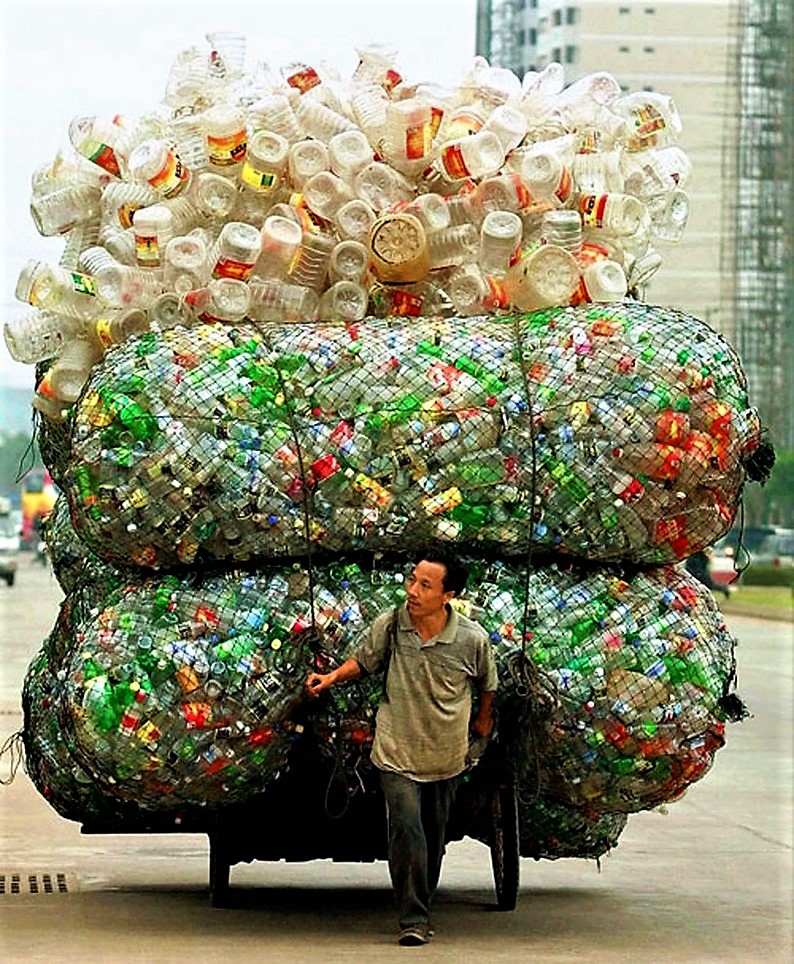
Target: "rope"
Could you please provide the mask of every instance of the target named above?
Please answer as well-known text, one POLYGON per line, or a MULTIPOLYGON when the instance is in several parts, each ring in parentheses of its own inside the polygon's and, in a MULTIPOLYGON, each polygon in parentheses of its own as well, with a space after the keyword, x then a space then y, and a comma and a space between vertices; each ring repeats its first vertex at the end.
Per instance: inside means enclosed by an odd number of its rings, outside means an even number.
POLYGON ((8 778, 4 778, 0 777, 0 785, 7 786, 12 784, 19 769, 22 765, 24 761, 24 742, 23 731, 21 730, 12 734, 8 737, 0 748, 0 760, 7 754, 10 756, 10 770, 8 778))

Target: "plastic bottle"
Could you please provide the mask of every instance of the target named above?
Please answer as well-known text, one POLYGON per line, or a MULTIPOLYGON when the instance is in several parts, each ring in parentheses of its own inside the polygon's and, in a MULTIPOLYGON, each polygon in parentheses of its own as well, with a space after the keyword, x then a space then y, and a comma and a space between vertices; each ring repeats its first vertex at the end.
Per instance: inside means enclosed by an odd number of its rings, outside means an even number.
POLYGON ((564 204, 572 193, 572 179, 570 167, 574 160, 573 138, 569 135, 537 143, 526 149, 515 152, 511 161, 522 177, 531 197, 535 199, 564 204))
POLYGON ((579 212, 568 209, 558 209, 544 213, 541 225, 541 238, 544 242, 556 245, 565 249, 578 258, 581 252, 583 240, 582 233, 582 220, 579 212))
POLYGON ((517 257, 522 238, 523 226, 520 218, 514 212, 495 210, 488 213, 483 221, 480 234, 478 260, 484 274, 494 276, 502 276, 517 257))
POLYGON ((74 117, 69 126, 69 138, 76 151, 82 156, 95 164, 114 177, 121 177, 124 158, 116 152, 116 146, 121 140, 123 132, 123 120, 118 115, 111 120, 105 120, 91 115, 91 117, 74 117))
POLYGON ((272 214, 266 218, 261 231, 261 252, 252 272, 252 277, 260 280, 285 278, 302 241, 302 231, 300 225, 290 218, 272 214))
POLYGON ((369 252, 367 247, 359 241, 351 240, 345 240, 337 243, 332 251, 329 263, 329 277, 332 282, 342 280, 353 281, 360 285, 367 284, 369 272, 369 252))
POLYGON ((251 301, 248 315, 255 321, 310 321, 316 319, 319 301, 317 293, 309 288, 275 280, 262 282, 251 280, 250 287, 251 301))
POLYGON ((363 243, 367 243, 373 225, 376 219, 375 211, 364 201, 357 197, 342 206, 337 212, 334 222, 340 240, 353 240, 363 243))
POLYGON ((302 140, 292 144, 289 152, 288 165, 288 171, 291 183, 296 190, 302 190, 303 186, 308 179, 321 171, 330 169, 328 150, 325 144, 317 140, 302 140))
POLYGON ((342 132, 356 130, 357 126, 353 121, 317 100, 302 97, 297 105, 296 114, 298 121, 307 135, 317 140, 327 144, 334 135, 342 132))
POLYGON ((162 203, 136 210, 132 217, 136 254, 136 264, 142 268, 157 268, 161 266, 164 255, 165 247, 173 234, 173 216, 169 208, 162 203))
POLYGON ((333 173, 344 180, 350 182, 359 171, 373 160, 373 152, 365 134, 360 130, 348 130, 335 135, 329 140, 328 149, 330 168, 333 173))
POLYGON ((99 189, 86 185, 76 185, 72 187, 64 187, 44 195, 32 195, 30 202, 30 213, 35 226, 39 233, 44 236, 54 236, 64 234, 79 224, 99 218, 101 212, 100 193, 99 189))
POLYGON ((623 190, 623 177, 620 167, 621 152, 614 150, 599 150, 585 151, 580 148, 574 156, 572 168, 572 175, 579 194, 601 194, 623 190))
POLYGON ((209 168, 219 173, 228 172, 244 162, 247 150, 247 133, 244 111, 232 104, 218 103, 207 109, 202 117, 206 134, 209 168))
POLYGON ((21 270, 15 291, 15 295, 17 299, 48 311, 74 318, 90 318, 95 316, 99 310, 94 279, 81 272, 71 271, 31 259, 21 270))
POLYGON ((281 135, 269 130, 261 130, 253 134, 248 143, 247 152, 240 175, 240 181, 243 189, 251 191, 258 195, 265 194, 272 194, 280 184, 286 170, 290 145, 289 141, 281 135))
POLYGON ((32 309, 5 322, 3 328, 5 342, 11 357, 20 362, 34 364, 56 357, 67 342, 77 336, 82 327, 76 319, 54 314, 40 309, 32 309))
POLYGON ((208 253, 205 243, 199 236, 186 235, 170 239, 165 247, 163 281, 165 288, 180 294, 202 286, 209 277, 208 253))
POLYGON ((640 229, 645 213, 645 207, 636 197, 620 193, 609 194, 580 196, 577 203, 577 208, 581 215, 584 229, 601 231, 619 236, 632 236, 640 229))
POLYGON ((375 212, 380 213, 402 202, 410 200, 413 196, 414 190, 407 178, 388 165, 374 160, 354 176, 353 187, 356 197, 367 203, 375 212))
POLYGON ((132 227, 132 217, 136 210, 158 203, 161 199, 159 194, 147 185, 125 181, 109 183, 104 189, 101 196, 102 218, 103 226, 107 224, 126 229, 132 227))
POLYGON ((627 284, 625 272, 621 264, 610 259, 602 259, 583 267, 581 279, 581 291, 586 301, 595 302, 613 302, 623 300, 627 292, 627 284))
POLYGON ((90 375, 91 369, 103 356, 103 350, 97 339, 77 338, 68 342, 49 371, 49 384, 53 394, 58 400, 70 404, 77 400, 90 375))
POLYGON ((407 283, 419 281, 429 272, 431 260, 430 250, 426 233, 419 219, 407 213, 398 212, 384 215, 374 223, 369 240, 372 269, 379 280, 388 283, 407 283))
POLYGON ((232 278, 242 281, 247 281, 260 254, 262 241, 260 231, 251 225, 243 222, 229 221, 223 227, 210 257, 212 265, 211 274, 213 278, 232 278))
MULTIPOLYGON (((291 144, 305 138, 305 134, 295 114, 291 97, 281 93, 273 93, 268 96, 257 100, 248 107, 247 114, 247 123, 249 130, 253 133, 263 130, 271 131, 283 137, 291 144)), ((296 93, 295 102, 299 98, 296 93)))
POLYGON ((520 259, 507 273, 504 280, 505 290, 510 304, 521 310, 530 311, 549 306, 568 304, 579 284, 579 268, 576 260, 570 252, 556 245, 542 245, 520 259))
POLYGON ((214 174, 209 171, 203 171, 196 178, 190 193, 190 198, 204 217, 214 221, 225 221, 233 211, 238 199, 237 187, 233 181, 218 174, 214 174))
POLYGON ((127 307, 133 305, 137 307, 147 307, 163 290, 162 278, 159 272, 150 272, 142 269, 120 264, 103 247, 94 247, 82 252, 80 259, 80 266, 88 270, 93 280, 98 299, 106 305, 113 307, 127 307))
POLYGON ((144 334, 150 330, 150 320, 146 311, 138 308, 133 308, 98 319, 94 327, 94 333, 105 350, 114 345, 123 343, 133 336, 144 334))
POLYGON ((176 197, 189 186, 191 174, 167 140, 147 139, 137 146, 129 158, 128 168, 131 179, 143 183, 147 183, 165 198, 176 197))
POLYGON ((302 240, 288 273, 288 280, 293 284, 309 288, 319 295, 324 289, 331 254, 335 245, 335 240, 332 235, 304 230, 302 234, 302 240))
POLYGON ((221 277, 212 279, 205 288, 189 292, 184 298, 185 304, 197 320, 207 323, 218 322, 232 323, 241 321, 248 313, 251 303, 251 293, 246 283, 235 278, 221 277))
POLYGON ((532 205, 532 198, 523 179, 519 174, 512 172, 504 172, 481 181, 477 186, 474 195, 474 202, 479 210, 484 215, 491 211, 508 211, 516 213, 523 212, 532 205))
POLYGON ((479 250, 480 238, 476 228, 471 224, 462 224, 447 228, 441 231, 433 232, 428 239, 430 267, 434 270, 457 266, 472 261, 476 260, 479 250))
POLYGON ((432 114, 430 105, 417 97, 389 102, 386 111, 386 133, 384 145, 385 155, 398 169, 408 168, 420 170, 428 165, 432 146, 432 114))
POLYGON ((423 225, 428 235, 435 231, 441 230, 450 226, 450 210, 444 198, 439 195, 431 193, 421 193, 413 200, 400 209, 417 217, 423 225))
POLYGON ((348 323, 362 320, 367 315, 368 293, 366 288, 353 281, 341 280, 336 282, 324 291, 320 298, 317 316, 319 320, 328 321, 335 321, 340 320, 348 323))
POLYGON ((304 196, 310 209, 326 221, 333 220, 341 207, 353 198, 353 192, 345 181, 330 171, 321 171, 314 175, 306 181, 303 187, 304 196))
POLYGON ((469 263, 463 265, 454 272, 445 283, 445 290, 457 313, 468 316, 505 309, 508 303, 503 284, 499 279, 487 277, 478 263, 469 263))
POLYGON ((682 190, 677 188, 665 194, 657 196, 647 201, 646 206, 650 219, 650 232, 653 237, 671 243, 675 243, 681 240, 688 220, 690 207, 688 195, 682 190))
POLYGON ((189 170, 195 174, 207 170, 210 162, 208 146, 205 128, 205 121, 203 113, 193 112, 178 115, 172 119, 169 125, 169 131, 178 154, 189 170))
POLYGON ((685 187, 691 174, 691 162, 685 152, 677 144, 666 147, 646 150, 634 153, 624 152, 621 161, 621 167, 624 180, 623 189, 625 193, 631 194, 646 202, 651 198, 685 187))
POLYGON ((625 147, 629 151, 641 151, 653 148, 666 146, 676 142, 683 128, 680 116, 672 98, 664 94, 644 90, 629 93, 619 97, 610 104, 611 110, 626 121, 628 135, 625 147))
POLYGON ((389 99, 384 89, 380 85, 370 84, 355 85, 351 93, 351 106, 354 118, 365 135, 370 145, 373 150, 381 150, 386 134, 386 111, 389 103, 389 99))
MULTIPOLYGON (((134 235, 132 228, 125 229, 109 226, 100 230, 98 235, 88 247, 100 245, 104 247, 119 263, 136 266, 136 251, 134 235)), ((86 246, 81 244, 78 258, 86 246)))
POLYGON ((499 139, 492 131, 483 131, 444 144, 440 149, 436 163, 441 174, 450 181, 462 180, 471 177, 477 179, 495 174, 504 162, 505 154, 499 139))
POLYGON ((520 144, 527 132, 528 122, 524 114, 518 109, 508 104, 501 104, 492 111, 485 123, 483 129, 494 132, 499 138, 505 157, 520 144))

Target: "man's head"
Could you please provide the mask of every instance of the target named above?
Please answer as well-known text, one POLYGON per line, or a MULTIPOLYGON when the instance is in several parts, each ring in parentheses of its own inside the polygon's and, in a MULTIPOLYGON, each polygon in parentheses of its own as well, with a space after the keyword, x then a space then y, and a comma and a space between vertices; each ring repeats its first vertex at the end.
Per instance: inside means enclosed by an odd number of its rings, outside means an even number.
POLYGON ((442 611, 453 597, 461 592, 465 586, 468 576, 468 570, 454 554, 445 547, 429 547, 416 556, 414 566, 408 580, 408 608, 413 618, 423 618, 442 611))

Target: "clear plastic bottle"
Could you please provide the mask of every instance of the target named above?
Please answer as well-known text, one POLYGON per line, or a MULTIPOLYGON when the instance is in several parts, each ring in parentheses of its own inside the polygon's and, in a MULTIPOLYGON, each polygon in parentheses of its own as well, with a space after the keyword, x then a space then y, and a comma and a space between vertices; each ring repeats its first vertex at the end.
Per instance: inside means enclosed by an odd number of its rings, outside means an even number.
POLYGON ((248 314, 252 320, 259 322, 272 322, 287 321, 294 322, 316 320, 319 298, 315 291, 306 287, 275 280, 260 282, 255 280, 250 283, 251 302, 248 314))
POLYGON ((365 134, 360 130, 348 130, 335 135, 329 140, 328 151, 330 168, 333 173, 346 181, 351 182, 357 173, 373 160, 373 151, 365 134))
POLYGON ((421 193, 414 200, 407 203, 404 210, 418 218, 422 223, 428 233, 444 229, 450 226, 450 210, 443 196, 431 193, 421 193))
POLYGON ((238 198, 238 189, 233 181, 220 175, 209 172, 202 172, 196 178, 190 193, 190 198, 204 217, 216 221, 221 221, 227 219, 237 204, 238 198))
POLYGON ((300 246, 288 273, 288 280, 293 284, 308 288, 319 294, 324 289, 331 255, 336 242, 332 235, 304 230, 300 246))
POLYGON ((303 186, 308 179, 321 171, 330 169, 328 150, 325 144, 318 140, 305 139, 292 144, 289 152, 288 165, 288 171, 291 183, 296 190, 302 190, 303 186))
POLYGON ((624 181, 620 168, 621 153, 616 150, 595 150, 589 151, 579 150, 574 156, 571 172, 578 194, 597 194, 621 191, 623 187, 624 181))
POLYGON ((381 216, 373 225, 369 240, 372 269, 379 280, 388 283, 407 283, 419 281, 426 275, 430 268, 430 251, 427 235, 421 222, 415 216, 402 212, 381 216))
POLYGON ((396 65, 397 53, 395 49, 388 44, 374 43, 360 48, 356 48, 359 60, 352 77, 353 85, 373 84, 381 87, 389 92, 403 81, 400 72, 396 65))
POLYGON ((477 207, 483 215, 491 211, 509 211, 517 213, 528 209, 532 203, 531 195, 523 179, 518 173, 508 171, 483 180, 476 186, 475 201, 477 207))
POLYGON ((446 143, 440 148, 437 160, 438 169, 444 177, 451 181, 462 180, 471 177, 477 179, 495 174, 501 167, 504 162, 505 154, 499 139, 493 132, 484 130, 478 133, 446 143))
POLYGON ((132 217, 136 210, 158 203, 161 199, 160 195, 147 185, 125 181, 116 181, 107 185, 101 194, 102 220, 102 225, 110 224, 124 228, 132 228, 132 217))
POLYGON ((246 50, 246 38, 243 34, 231 31, 211 31, 204 35, 211 48, 209 59, 211 70, 228 82, 240 76, 244 66, 246 50))
POLYGON ((324 291, 320 298, 317 315, 318 319, 324 321, 343 321, 347 323, 359 321, 366 317, 368 302, 368 293, 366 288, 354 281, 340 280, 334 283, 324 291))
POLYGON ((366 285, 369 277, 369 249, 362 243, 355 240, 342 240, 335 245, 329 261, 329 279, 333 282, 342 280, 353 281, 360 285, 366 285))
POLYGON ((156 204, 135 211, 132 218, 136 252, 136 262, 138 267, 145 268, 159 268, 162 263, 166 244, 173 235, 173 217, 170 209, 164 204, 156 204))
POLYGON ((82 272, 72 271, 35 260, 29 260, 21 270, 14 294, 18 300, 67 317, 84 319, 94 317, 100 309, 96 296, 97 292, 94 279, 82 272))
POLYGON ((74 118, 69 125, 69 138, 76 151, 82 156, 95 164, 114 177, 121 177, 124 159, 115 149, 123 137, 123 119, 118 116, 107 120, 95 116, 74 118))
POLYGON ((415 97, 389 102, 386 112, 386 135, 384 145, 386 158, 399 168, 407 163, 419 165, 419 169, 427 166, 432 149, 432 114, 430 105, 424 101, 415 97))
POLYGON ((484 113, 471 104, 467 103, 446 111, 444 115, 437 133, 437 142, 441 144, 470 136, 481 131, 485 123, 486 117, 484 113))
POLYGON ((513 212, 496 210, 488 213, 484 219, 480 233, 478 261, 483 272, 488 276, 502 277, 516 258, 521 245, 523 225, 519 216, 513 212))
POLYGON ((207 247, 201 237, 190 235, 174 237, 165 246, 163 281, 166 288, 180 294, 200 287, 208 280, 209 272, 207 247))
POLYGON ((463 224, 450 227, 440 231, 433 232, 428 239, 430 264, 431 270, 439 270, 445 268, 457 266, 478 259, 480 237, 477 229, 471 224, 463 224))
POLYGON ((367 244, 376 216, 374 210, 365 201, 355 198, 342 206, 337 212, 334 222, 337 233, 341 240, 354 240, 367 244))
POLYGON ((10 356, 21 363, 34 364, 56 357, 68 341, 76 337, 82 328, 76 319, 54 314, 40 309, 32 309, 5 322, 3 328, 5 342, 10 356))
POLYGON ((30 201, 30 213, 35 226, 39 233, 46 237, 64 234, 80 223, 98 219, 101 212, 100 193, 99 189, 86 185, 76 185, 72 187, 63 187, 43 195, 32 195, 30 201))
POLYGON ((368 85, 358 85, 351 91, 351 106, 354 118, 367 138, 372 149, 377 150, 381 149, 386 136, 386 115, 389 99, 384 89, 379 85, 366 84, 368 85))
MULTIPOLYGON (((305 138, 305 134, 295 114, 292 100, 288 95, 280 93, 274 93, 266 97, 256 101, 248 107, 247 116, 247 123, 249 131, 253 134, 261 130, 269 130, 283 137, 291 144, 305 138)), ((295 103, 300 95, 295 94, 295 103)))
POLYGON ((619 236, 635 235, 641 227, 646 213, 644 205, 635 197, 620 193, 597 195, 583 195, 578 198, 577 207, 582 217, 583 229, 602 231, 619 236))
POLYGON ((247 149, 247 133, 245 115, 242 109, 232 104, 218 103, 207 109, 202 117, 206 134, 209 168, 221 174, 235 168, 245 160, 247 149))
POLYGON ((354 179, 353 186, 356 197, 364 201, 374 210, 379 213, 412 198, 414 194, 414 188, 407 178, 390 166, 378 161, 373 161, 357 173, 354 179))
POLYGON ((296 113, 298 120, 306 134, 315 139, 327 144, 334 135, 345 131, 356 130, 357 126, 353 121, 317 100, 302 97, 297 106, 296 113))
POLYGON ((675 243, 681 240, 688 220, 690 207, 689 198, 686 192, 677 188, 667 193, 651 198, 645 203, 650 219, 650 230, 653 237, 669 243, 675 243))
POLYGON ((167 198, 176 197, 189 186, 190 180, 189 170, 179 157, 175 150, 166 140, 148 139, 137 146, 129 158, 128 168, 131 179, 143 183, 147 183, 161 195, 167 198))
POLYGON ((192 112, 178 115, 169 123, 169 132, 172 138, 177 152, 189 170, 195 174, 207 170, 210 163, 204 116, 202 112, 192 112))
POLYGON ((651 148, 662 147, 676 143, 683 129, 683 125, 676 104, 670 96, 652 91, 635 91, 619 97, 610 104, 611 111, 626 120, 628 135, 625 146, 628 151, 643 151, 651 148))
POLYGON ((564 204, 572 193, 572 177, 570 168, 574 155, 572 138, 564 136, 550 140, 538 142, 527 149, 516 152, 515 160, 511 159, 523 179, 532 198, 558 204, 564 204))
POLYGON ((467 263, 455 270, 445 283, 445 290, 457 314, 467 316, 500 310, 507 307, 507 299, 502 281, 485 275, 480 266, 475 263, 467 263))
POLYGON ((582 272, 580 289, 585 301, 594 302, 616 302, 624 299, 627 292, 627 280, 622 264, 610 259, 600 259, 584 267, 582 272))
POLYGON ((260 231, 253 226, 244 222, 231 221, 224 224, 210 257, 212 265, 211 274, 213 278, 231 278, 242 281, 247 281, 261 252, 262 239, 260 231))
POLYGON ((234 323, 239 322, 248 314, 251 303, 251 292, 247 283, 233 278, 222 277, 212 279, 205 288, 194 290, 185 295, 183 301, 197 321, 208 323, 217 322, 234 323))
POLYGON ((644 201, 662 194, 685 187, 691 174, 692 165, 687 154, 677 144, 665 147, 638 152, 624 152, 621 157, 621 164, 624 181, 623 186, 624 192, 635 196, 644 201))
POLYGON ((166 291, 153 301, 148 310, 148 314, 151 324, 161 330, 165 330, 180 325, 187 326, 194 318, 194 313, 184 299, 190 292, 185 292, 182 296, 174 291, 166 291))
POLYGON ((312 211, 328 222, 333 220, 341 207, 353 198, 353 191, 344 180, 330 171, 321 171, 314 175, 306 181, 303 187, 303 193, 307 204, 312 211))
POLYGON ((147 312, 137 307, 98 319, 94 327, 94 333, 105 350, 113 345, 122 344, 131 337, 145 333, 150 330, 150 321, 147 312))
POLYGON ((577 289, 580 277, 578 263, 571 253, 556 245, 546 244, 538 247, 520 259, 507 273, 504 280, 506 295, 510 304, 523 311, 531 311, 555 305, 567 305, 577 289))
POLYGON ((261 130, 252 135, 248 143, 247 154, 241 170, 240 179, 243 189, 259 194, 272 194, 280 184, 286 170, 290 145, 289 141, 281 135, 269 130, 261 130))
POLYGON ((252 279, 262 280, 284 278, 288 272, 302 241, 302 231, 300 225, 294 220, 283 216, 270 214, 266 219, 261 230, 261 252, 252 272, 252 279))
POLYGON ((519 109, 508 104, 502 104, 493 109, 482 129, 494 132, 499 139, 505 156, 518 147, 527 132, 528 126, 527 118, 519 109))
POLYGON ((543 242, 553 244, 563 248, 578 258, 581 252, 583 240, 582 227, 582 220, 578 211, 567 209, 556 209, 544 213, 541 225, 541 238, 543 242))
POLYGON ((120 264, 111 259, 111 263, 105 263, 98 267, 93 277, 98 297, 103 303, 112 307, 134 307, 148 308, 164 289, 161 273, 120 264))
POLYGON ((100 361, 104 353, 102 346, 97 339, 77 338, 67 343, 48 372, 50 388, 55 398, 67 404, 72 404, 77 400, 90 376, 93 366, 100 361))

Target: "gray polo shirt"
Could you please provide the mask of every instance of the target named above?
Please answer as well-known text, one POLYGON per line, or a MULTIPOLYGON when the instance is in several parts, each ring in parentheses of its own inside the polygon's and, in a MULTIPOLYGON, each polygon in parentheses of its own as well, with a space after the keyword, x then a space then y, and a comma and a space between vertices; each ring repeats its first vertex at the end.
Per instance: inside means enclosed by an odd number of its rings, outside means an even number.
MULTIPOLYGON (((386 696, 377 712, 375 738, 371 758, 378 768, 399 773, 422 783, 455 777, 465 769, 473 685, 481 692, 491 692, 497 689, 497 671, 491 646, 483 627, 450 608, 448 621, 441 633, 425 642, 413 627, 406 606, 398 609, 398 625, 388 672, 386 696)), ((383 669, 387 638, 392 611, 387 611, 373 621, 366 639, 351 654, 367 674, 383 669)))

